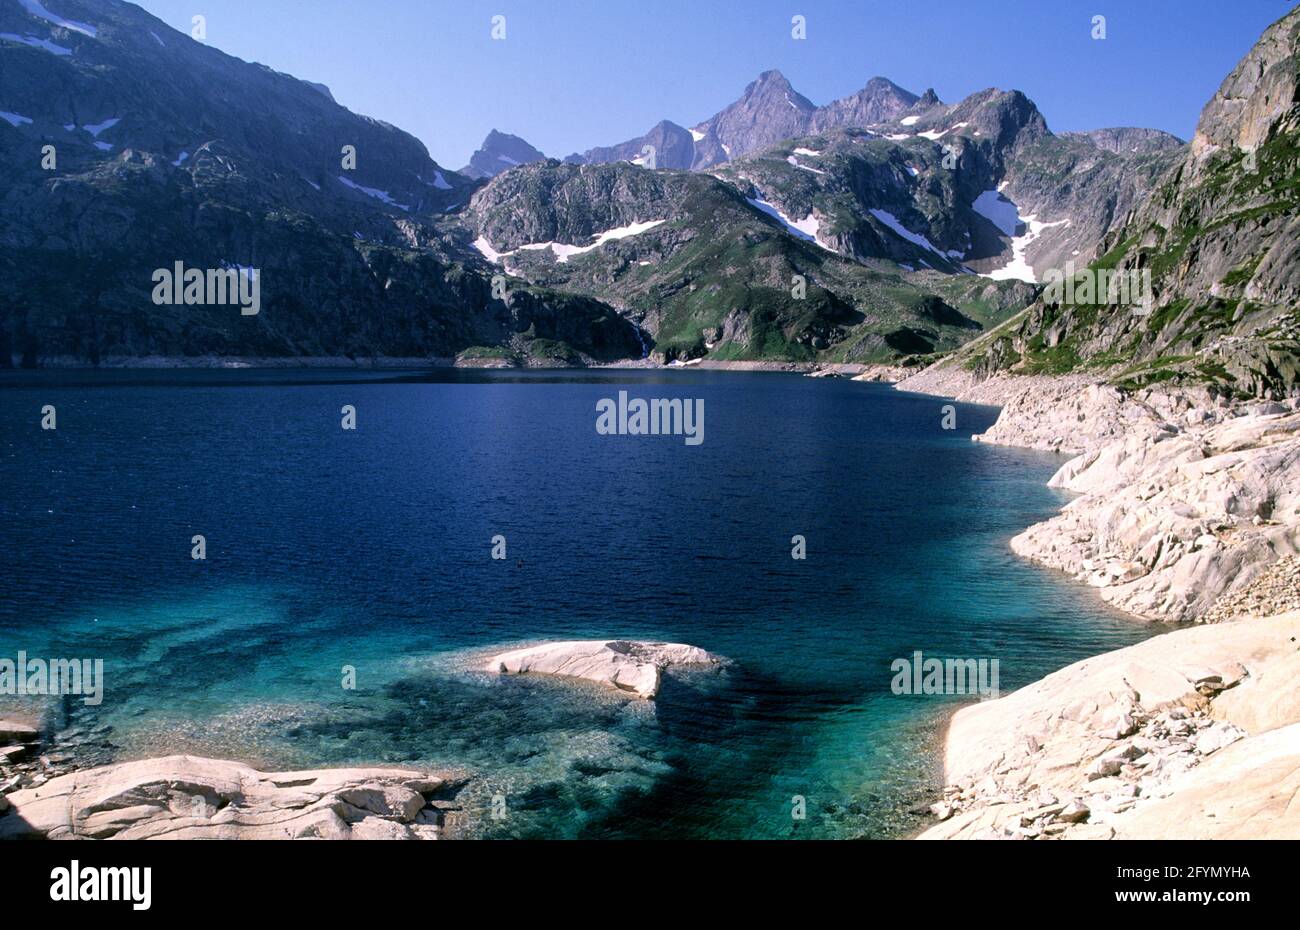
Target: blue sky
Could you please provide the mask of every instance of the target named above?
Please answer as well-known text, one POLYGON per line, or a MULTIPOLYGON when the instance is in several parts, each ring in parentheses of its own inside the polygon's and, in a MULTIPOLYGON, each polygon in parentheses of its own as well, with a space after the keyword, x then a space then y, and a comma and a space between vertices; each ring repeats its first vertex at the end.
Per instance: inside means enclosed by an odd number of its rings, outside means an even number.
POLYGON ((1202 106, 1265 27, 1295 5, 1277 0, 719 0, 265 0, 139 0, 140 6, 187 33, 195 11, 207 17, 208 43, 228 53, 330 86, 337 100, 351 109, 392 123, 418 136, 444 167, 460 168, 491 128, 514 132, 554 157, 637 136, 664 117, 690 127, 728 104, 760 71, 777 68, 816 105, 853 92, 878 73, 919 94, 931 86, 948 103, 987 86, 1020 89, 1036 102, 1054 131, 1128 125, 1157 127, 1189 139, 1202 106), (491 17, 505 15, 506 40, 491 39, 491 17), (806 17, 807 39, 791 39, 791 17, 806 17), (1106 16, 1106 39, 1091 38, 1093 15, 1106 16))

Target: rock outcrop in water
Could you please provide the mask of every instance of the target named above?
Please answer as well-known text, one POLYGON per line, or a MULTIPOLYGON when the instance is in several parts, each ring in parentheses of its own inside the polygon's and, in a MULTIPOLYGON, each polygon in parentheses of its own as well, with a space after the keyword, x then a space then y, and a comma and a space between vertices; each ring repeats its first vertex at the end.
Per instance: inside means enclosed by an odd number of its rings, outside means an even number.
POLYGON ((20 790, 6 796, 10 810, 0 815, 0 838, 99 839, 437 839, 449 813, 457 810, 453 798, 465 779, 450 774, 398 768, 341 768, 267 774, 234 762, 179 755, 110 765, 59 776, 38 787, 20 790))
POLYGON ((487 672, 512 675, 537 674, 586 680, 633 694, 642 699, 652 699, 658 695, 663 670, 681 667, 717 667, 721 662, 720 658, 698 647, 674 643, 614 640, 592 640, 548 643, 503 653, 492 658, 485 666, 487 672))

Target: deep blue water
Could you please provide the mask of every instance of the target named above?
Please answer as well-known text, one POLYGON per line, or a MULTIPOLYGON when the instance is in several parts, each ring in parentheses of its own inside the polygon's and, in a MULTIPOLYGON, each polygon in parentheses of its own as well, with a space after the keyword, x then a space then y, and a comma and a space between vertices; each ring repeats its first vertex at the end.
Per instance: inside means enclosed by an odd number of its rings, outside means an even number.
POLYGON ((937 719, 962 698, 892 695, 890 661, 919 649, 931 657, 998 658, 1004 692, 1077 659, 1139 640, 1147 631, 1104 607, 1085 588, 1013 557, 1006 540, 1065 501, 1043 484, 1061 461, 1054 456, 969 442, 997 416, 993 408, 957 405, 957 431, 941 430, 941 400, 868 384, 776 374, 634 371, 373 373, 369 372, 3 372, 0 383, 0 654, 104 657, 108 690, 99 708, 63 701, 66 726, 112 725, 103 752, 121 759, 186 749, 274 766, 403 762, 463 766, 481 776, 466 794, 473 832, 496 836, 848 837, 902 835, 922 822, 910 811, 934 788, 937 719), (530 640, 603 636, 691 642, 734 660, 724 672, 671 678, 654 705, 536 679, 495 680, 467 667, 490 647, 530 640), (635 396, 705 399, 705 441, 597 435, 595 402, 623 388, 635 396), (486 818, 489 797, 507 795, 508 819, 486 818), (358 430, 340 429, 341 405, 356 405, 358 430), (58 430, 40 430, 42 405, 57 407, 58 430), (190 559, 192 535, 207 536, 207 561, 190 559), (493 535, 507 537, 508 560, 489 558, 493 535), (792 535, 807 537, 807 560, 791 559, 792 535), (807 820, 791 818, 792 796, 807 798, 807 820), (357 689, 341 688, 343 665, 357 668, 357 689))

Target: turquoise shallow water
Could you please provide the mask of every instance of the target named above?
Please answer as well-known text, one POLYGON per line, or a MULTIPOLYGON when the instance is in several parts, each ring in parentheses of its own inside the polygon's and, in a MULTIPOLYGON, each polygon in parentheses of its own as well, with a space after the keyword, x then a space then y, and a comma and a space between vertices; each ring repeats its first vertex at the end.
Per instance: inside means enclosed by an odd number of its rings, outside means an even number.
POLYGON ((1006 540, 1065 501, 1044 486, 1059 458, 969 442, 997 411, 957 404, 957 431, 941 430, 941 401, 872 385, 771 374, 594 371, 383 374, 268 372, 6 373, 0 376, 0 653, 104 658, 106 697, 97 709, 65 697, 55 715, 65 727, 112 726, 98 750, 113 759, 186 749, 275 766, 401 762, 465 767, 480 776, 466 794, 474 833, 491 836, 642 837, 842 837, 903 835, 923 822, 911 810, 933 790, 937 720, 965 697, 893 695, 890 662, 920 649, 929 657, 998 658, 1003 692, 1085 656, 1140 640, 1148 631, 1103 607, 1086 589, 1013 557, 1006 540), (654 705, 542 680, 499 679, 472 671, 486 649, 530 640, 604 636, 669 639, 697 644, 733 660, 725 671, 672 677, 654 705), (622 389, 641 397, 704 398, 705 440, 597 435, 595 402, 622 389), (509 817, 496 822, 485 815, 492 795, 506 795, 509 817), (357 406, 359 430, 340 430, 341 405, 357 406), (40 407, 56 405, 58 430, 40 431, 40 407), (207 561, 190 559, 192 534, 208 537, 207 561), (489 559, 493 535, 507 537, 508 560, 489 559), (807 537, 808 559, 790 558, 792 535, 807 537), (343 666, 357 669, 357 689, 341 688, 343 666), (794 796, 806 798, 807 819, 791 818, 794 796))

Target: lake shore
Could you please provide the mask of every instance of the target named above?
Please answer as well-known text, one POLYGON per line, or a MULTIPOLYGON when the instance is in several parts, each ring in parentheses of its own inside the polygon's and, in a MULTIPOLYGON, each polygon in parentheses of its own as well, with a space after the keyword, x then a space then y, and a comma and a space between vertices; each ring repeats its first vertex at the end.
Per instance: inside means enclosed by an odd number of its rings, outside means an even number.
POLYGON ((1103 599, 1143 621, 1197 626, 1169 631, 1150 640, 1071 665, 1001 699, 965 707, 949 719, 943 754, 945 790, 931 810, 937 819, 919 838, 1300 838, 1300 814, 1290 802, 1300 784, 1300 687, 1296 683, 1300 611, 1300 400, 1232 402, 1203 390, 1150 389, 1130 395, 1092 379, 1033 377, 979 379, 956 367, 935 366, 894 385, 901 390, 1003 406, 997 423, 974 440, 1070 455, 1049 484, 1079 494, 1055 517, 1025 530, 1009 542, 1015 553, 1093 586, 1103 599))

